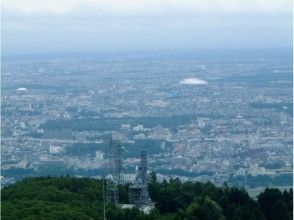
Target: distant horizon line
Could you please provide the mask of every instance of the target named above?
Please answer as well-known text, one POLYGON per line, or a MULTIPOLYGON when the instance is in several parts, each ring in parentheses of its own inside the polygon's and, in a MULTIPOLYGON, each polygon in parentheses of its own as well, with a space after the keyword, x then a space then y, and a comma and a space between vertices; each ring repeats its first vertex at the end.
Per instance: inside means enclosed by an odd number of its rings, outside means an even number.
POLYGON ((265 48, 218 48, 214 49, 208 48, 207 49, 201 48, 195 48, 189 49, 185 48, 181 49, 110 49, 92 50, 86 51, 88 50, 78 51, 79 50, 73 51, 63 51, 57 52, 59 51, 53 52, 55 51, 47 52, 35 52, 7 53, 3 53, 3 51, 1 51, 1 58, 12 57, 32 56, 43 55, 60 55, 73 54, 71 55, 77 54, 75 55, 84 54, 91 54, 112 53, 139 53, 166 52, 175 52, 179 51, 183 52, 212 51, 278 51, 276 50, 282 51, 291 50, 293 54, 293 46, 291 47, 287 47, 265 48))

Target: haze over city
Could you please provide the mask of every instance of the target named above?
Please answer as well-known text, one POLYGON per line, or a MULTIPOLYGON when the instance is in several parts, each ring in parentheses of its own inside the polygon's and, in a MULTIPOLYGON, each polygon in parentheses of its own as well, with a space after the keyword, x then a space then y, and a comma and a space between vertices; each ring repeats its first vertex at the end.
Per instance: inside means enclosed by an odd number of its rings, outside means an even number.
POLYGON ((31 219, 162 220, 291 220, 293 216, 293 3, 289 0, 59 0, 3 0, 1 6, 2 19, 1 40, 1 220, 31 219))
POLYGON ((4 0, 2 4, 2 50, 4 54, 42 53, 63 52, 82 52, 110 50, 138 50, 201 49, 282 48, 292 47, 292 0, 261 0, 257 1, 247 0, 237 0, 233 1, 227 0, 213 1, 191 0, 182 1, 172 0, 127 0, 123 1, 109 0, 63 0, 59 1, 53 0, 44 0, 40 1, 32 0, 4 0))

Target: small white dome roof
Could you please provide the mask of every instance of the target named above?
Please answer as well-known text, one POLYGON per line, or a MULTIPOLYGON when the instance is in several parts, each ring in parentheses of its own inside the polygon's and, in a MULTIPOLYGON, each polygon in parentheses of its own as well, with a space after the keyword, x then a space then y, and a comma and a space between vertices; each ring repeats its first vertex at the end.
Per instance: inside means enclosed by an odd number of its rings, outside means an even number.
POLYGON ((18 91, 27 91, 29 89, 22 87, 21 87, 16 90, 18 91))

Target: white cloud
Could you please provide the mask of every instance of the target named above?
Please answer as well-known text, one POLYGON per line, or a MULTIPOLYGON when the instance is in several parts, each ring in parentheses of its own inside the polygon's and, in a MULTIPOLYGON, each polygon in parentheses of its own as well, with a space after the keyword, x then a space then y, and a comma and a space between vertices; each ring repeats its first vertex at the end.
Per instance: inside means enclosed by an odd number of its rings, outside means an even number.
POLYGON ((58 12, 60 13, 65 12, 71 10, 74 6, 80 2, 82 1, 78 0, 30 0, 3 0, 2 3, 2 7, 5 8, 13 9, 21 11, 26 13, 43 12, 41 11, 54 12, 58 12))
POLYGON ((286 0, 57 0, 3 0, 2 7, 2 28, 3 50, 17 52, 22 51, 75 50, 96 50, 110 48, 156 48, 233 48, 276 47, 286 47, 292 44, 292 0, 286 0))
POLYGON ((137 16, 168 15, 184 15, 188 13, 190 16, 196 13, 286 13, 292 13, 292 0, 4 0, 1 6, 5 9, 13 9, 25 12, 26 13, 34 13, 49 12, 62 14, 74 11, 80 12, 85 10, 80 9, 92 9, 92 11, 102 12, 111 15, 137 16))

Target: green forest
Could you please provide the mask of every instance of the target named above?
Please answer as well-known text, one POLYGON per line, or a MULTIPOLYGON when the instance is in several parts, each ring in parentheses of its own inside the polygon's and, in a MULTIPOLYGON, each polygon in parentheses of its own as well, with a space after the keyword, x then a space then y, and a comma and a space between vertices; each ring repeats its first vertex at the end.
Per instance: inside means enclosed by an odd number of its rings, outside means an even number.
MULTIPOLYGON (((106 204, 106 219, 111 220, 184 220, 282 220, 292 219, 293 205, 292 189, 289 191, 283 191, 273 188, 268 188, 255 199, 251 198, 244 189, 235 187, 230 187, 225 184, 221 187, 217 187, 211 183, 191 182, 182 182, 178 179, 170 179, 169 181, 157 182, 156 175, 153 171, 149 177, 149 191, 151 199, 155 203, 155 207, 149 214, 145 214, 141 211, 135 208, 131 209, 122 209, 118 206, 111 204, 106 204)), ((26 178, 19 182, 1 189, 1 216, 3 220, 17 220, 21 219, 34 220, 64 220, 78 220, 103 219, 103 181, 91 178, 77 178, 68 176, 52 177, 42 177, 26 178)), ((129 184, 119 186, 119 197, 121 203, 128 203, 128 192, 129 184)))

